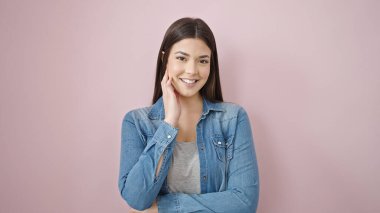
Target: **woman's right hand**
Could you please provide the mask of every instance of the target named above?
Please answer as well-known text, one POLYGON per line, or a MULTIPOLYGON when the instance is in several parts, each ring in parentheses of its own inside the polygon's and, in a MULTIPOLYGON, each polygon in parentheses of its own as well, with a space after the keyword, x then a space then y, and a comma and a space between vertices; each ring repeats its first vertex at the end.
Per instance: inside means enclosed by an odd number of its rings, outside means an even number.
POLYGON ((167 69, 166 68, 165 74, 161 82, 161 85, 163 94, 163 98, 165 113, 165 117, 164 121, 168 123, 174 127, 178 127, 178 122, 180 115, 181 111, 178 94, 176 90, 174 88, 172 84, 172 77, 170 77, 167 69))

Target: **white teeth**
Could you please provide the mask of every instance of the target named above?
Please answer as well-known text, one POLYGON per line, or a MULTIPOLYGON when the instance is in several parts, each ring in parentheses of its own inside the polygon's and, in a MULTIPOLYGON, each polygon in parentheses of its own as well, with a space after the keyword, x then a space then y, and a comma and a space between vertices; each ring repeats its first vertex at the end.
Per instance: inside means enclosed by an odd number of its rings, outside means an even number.
POLYGON ((181 79, 183 82, 188 83, 194 83, 197 81, 193 79, 194 80, 186 79, 181 79))

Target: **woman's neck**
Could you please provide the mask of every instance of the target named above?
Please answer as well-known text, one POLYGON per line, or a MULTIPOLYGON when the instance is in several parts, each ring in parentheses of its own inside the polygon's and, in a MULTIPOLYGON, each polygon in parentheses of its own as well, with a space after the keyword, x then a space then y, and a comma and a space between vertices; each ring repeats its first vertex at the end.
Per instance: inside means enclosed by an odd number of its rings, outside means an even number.
POLYGON ((202 97, 199 93, 191 97, 185 97, 180 95, 179 98, 181 109, 182 112, 191 113, 201 113, 203 109, 203 99, 202 97))

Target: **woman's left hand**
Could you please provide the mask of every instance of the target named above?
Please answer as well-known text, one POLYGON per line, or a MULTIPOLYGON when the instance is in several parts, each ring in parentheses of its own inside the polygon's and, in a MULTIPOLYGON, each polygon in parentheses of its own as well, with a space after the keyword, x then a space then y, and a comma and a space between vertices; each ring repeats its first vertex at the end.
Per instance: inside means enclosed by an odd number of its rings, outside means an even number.
POLYGON ((139 211, 132 208, 129 211, 129 213, 158 213, 158 207, 156 201, 157 200, 155 200, 150 208, 146 209, 143 211, 139 211))

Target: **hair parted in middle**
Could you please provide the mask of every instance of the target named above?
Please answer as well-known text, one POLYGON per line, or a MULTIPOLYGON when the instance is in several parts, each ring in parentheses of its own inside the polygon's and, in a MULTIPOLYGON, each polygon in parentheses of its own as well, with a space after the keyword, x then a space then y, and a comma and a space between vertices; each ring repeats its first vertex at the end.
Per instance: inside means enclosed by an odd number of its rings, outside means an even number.
POLYGON ((183 39, 190 38, 202 39, 210 49, 211 53, 210 74, 206 83, 200 91, 200 94, 210 101, 215 102, 223 102, 222 92, 221 87, 220 81, 218 60, 216 44, 214 36, 210 28, 203 20, 199 18, 194 18, 186 17, 180 19, 176 21, 170 25, 165 34, 158 54, 156 70, 155 85, 152 103, 153 105, 162 95, 161 82, 165 72, 169 54, 172 46, 177 42, 183 39))

